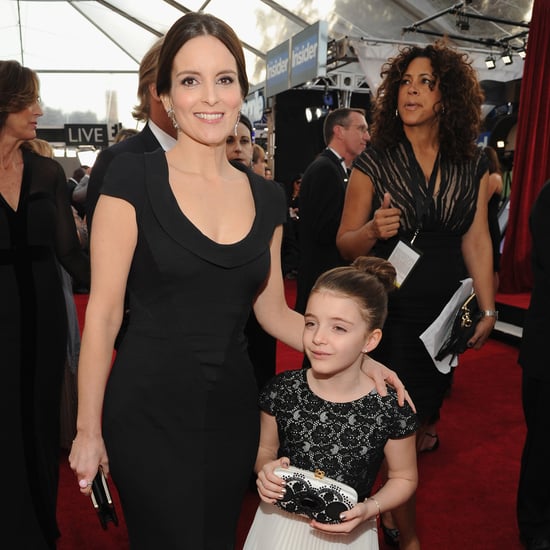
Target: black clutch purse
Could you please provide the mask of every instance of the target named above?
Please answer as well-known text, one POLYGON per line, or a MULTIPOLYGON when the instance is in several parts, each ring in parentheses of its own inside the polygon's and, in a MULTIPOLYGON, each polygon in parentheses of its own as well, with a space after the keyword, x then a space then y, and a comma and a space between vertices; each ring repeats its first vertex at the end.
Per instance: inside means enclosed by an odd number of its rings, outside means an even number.
POLYGON ((449 333, 445 341, 437 353, 434 359, 440 361, 448 355, 451 355, 451 362, 458 355, 467 350, 467 343, 474 333, 477 325, 483 315, 479 308, 475 293, 472 293, 462 304, 457 311, 449 333))
POLYGON ((341 513, 352 508, 357 503, 358 497, 357 492, 352 487, 326 477, 320 469, 313 472, 290 466, 286 468, 276 468, 275 473, 286 481, 286 490, 284 496, 281 500, 277 500, 276 505, 285 511, 305 516, 320 522, 329 524, 340 523, 339 517, 341 513))
POLYGON ((96 510, 102 527, 106 530, 108 526, 108 522, 112 522, 118 527, 118 519, 109 489, 107 481, 102 469, 100 467, 92 483, 92 489, 91 498, 93 505, 96 510))

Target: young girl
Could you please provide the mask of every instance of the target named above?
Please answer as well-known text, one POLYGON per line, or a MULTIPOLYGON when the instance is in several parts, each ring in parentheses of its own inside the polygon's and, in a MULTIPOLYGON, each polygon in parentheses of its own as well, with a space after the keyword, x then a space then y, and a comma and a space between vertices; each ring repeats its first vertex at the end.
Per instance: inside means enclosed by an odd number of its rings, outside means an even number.
POLYGON ((411 407, 398 405, 396 394, 390 387, 386 398, 377 394, 372 381, 363 372, 371 360, 368 355, 379 343, 387 310, 387 292, 394 287, 395 271, 390 262, 374 257, 358 257, 351 266, 334 268, 320 276, 310 294, 305 315, 303 338, 304 349, 311 363, 311 368, 284 372, 272 379, 261 393, 261 437, 255 468, 258 474, 257 485, 261 501, 243 550, 283 550, 287 549, 314 550, 343 548, 378 549, 376 519, 380 513, 403 503, 413 495, 417 485, 415 438, 417 419, 411 407), (323 470, 326 476, 353 487, 359 495, 358 504, 340 516, 341 523, 325 524, 286 512, 274 505, 285 494, 284 482, 273 470, 290 465, 310 471, 323 470), (388 482, 372 497, 371 491, 384 456, 388 465, 388 482))

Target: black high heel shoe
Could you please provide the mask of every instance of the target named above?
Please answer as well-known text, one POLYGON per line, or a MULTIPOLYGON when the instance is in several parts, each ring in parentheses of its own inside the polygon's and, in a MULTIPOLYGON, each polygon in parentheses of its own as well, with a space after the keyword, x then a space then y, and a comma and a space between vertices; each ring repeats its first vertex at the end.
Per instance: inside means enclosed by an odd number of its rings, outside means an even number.
POLYGON ((387 546, 395 547, 399 547, 399 530, 396 528, 390 528, 384 525, 381 517, 380 519, 380 525, 383 535, 384 541, 387 546))

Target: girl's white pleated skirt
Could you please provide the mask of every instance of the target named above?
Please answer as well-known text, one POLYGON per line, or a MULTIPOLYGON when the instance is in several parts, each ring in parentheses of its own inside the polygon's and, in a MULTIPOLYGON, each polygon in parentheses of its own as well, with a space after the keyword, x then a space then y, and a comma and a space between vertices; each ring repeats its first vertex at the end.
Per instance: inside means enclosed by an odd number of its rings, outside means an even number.
POLYGON ((242 550, 367 550, 379 550, 376 519, 361 523, 350 535, 334 535, 321 532, 310 527, 308 518, 286 512, 274 505, 261 502, 259 506, 242 550))

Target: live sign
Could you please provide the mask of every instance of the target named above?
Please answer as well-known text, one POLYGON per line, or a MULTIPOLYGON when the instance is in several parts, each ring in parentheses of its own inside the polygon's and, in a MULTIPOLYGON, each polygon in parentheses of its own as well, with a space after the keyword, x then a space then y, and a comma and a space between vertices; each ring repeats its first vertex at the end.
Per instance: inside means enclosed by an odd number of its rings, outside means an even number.
POLYGON ((66 145, 72 145, 76 146, 81 145, 91 145, 100 147, 104 147, 108 146, 108 138, 107 125, 103 124, 64 124, 65 134, 65 141, 66 145))

